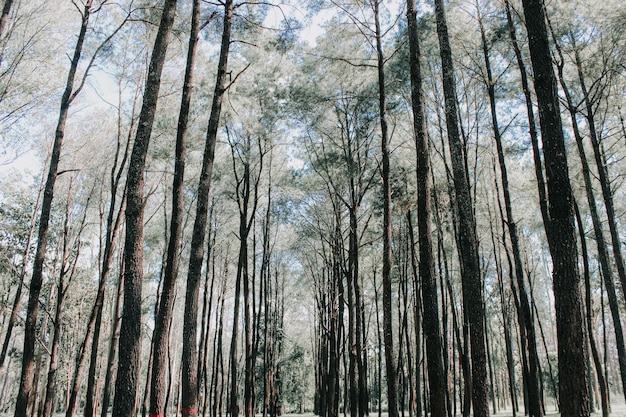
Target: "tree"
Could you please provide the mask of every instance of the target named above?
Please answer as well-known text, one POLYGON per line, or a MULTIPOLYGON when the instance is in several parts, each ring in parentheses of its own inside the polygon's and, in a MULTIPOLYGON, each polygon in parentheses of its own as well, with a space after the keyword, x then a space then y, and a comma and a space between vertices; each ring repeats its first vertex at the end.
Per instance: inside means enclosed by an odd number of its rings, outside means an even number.
POLYGON ((126 202, 125 216, 126 220, 126 232, 124 250, 124 296, 119 345, 119 351, 124 353, 120 358, 116 381, 113 413, 113 417, 132 417, 135 411, 141 348, 141 306, 143 271, 143 246, 144 168, 157 107, 161 76, 165 60, 165 56, 176 11, 176 0, 164 0, 163 10, 151 57, 137 131, 131 155, 127 177, 126 202))
POLYGON ((55 185, 59 171, 59 165, 66 124, 69 112, 69 107, 80 91, 83 85, 82 83, 77 89, 74 84, 82 52, 91 13, 93 0, 87 0, 81 13, 81 26, 68 73, 65 89, 61 100, 58 119, 41 207, 36 254, 30 286, 25 329, 20 387, 15 410, 15 417, 26 417, 29 398, 33 389, 34 361, 34 352, 36 340, 36 328, 39 306, 39 296, 43 281, 43 271, 46 254, 50 218, 55 185))
POLYGON ((189 37, 187 57, 176 138, 175 165, 173 184, 172 210, 170 224, 170 231, 161 296, 155 323, 154 339, 154 357, 152 365, 150 397, 150 415, 165 415, 165 375, 167 371, 167 359, 169 347, 169 341, 175 294, 175 286, 180 260, 180 250, 183 225, 184 205, 183 201, 186 151, 186 140, 194 75, 195 58, 200 28, 200 0, 194 0, 192 5, 191 28, 189 37))
POLYGON ((476 233, 476 225, 470 191, 469 174, 466 170, 466 156, 461 141, 458 124, 457 99, 452 54, 448 33, 443 0, 435 0, 435 10, 442 67, 446 125, 451 158, 455 193, 454 197, 458 222, 458 244, 461 266, 464 311, 468 318, 471 348, 472 376, 472 403, 475 416, 489 416, 487 376, 487 360, 485 346, 484 303, 482 297, 482 283, 476 233))
POLYGON ((425 121, 421 66, 420 61, 421 57, 417 24, 417 12, 414 0, 407 0, 407 9, 408 31, 410 52, 409 59, 411 83, 411 95, 413 111, 413 129, 417 154, 417 186, 418 212, 419 258, 419 275, 421 279, 424 311, 424 328, 428 365, 428 375, 431 412, 433 416, 442 417, 447 416, 447 387, 443 359, 439 314, 438 310, 439 306, 433 252, 431 218, 431 206, 432 198, 431 187, 430 148, 425 121))
POLYGON ((204 243, 206 230, 209 198, 211 187, 211 177, 214 163, 215 149, 223 99, 228 87, 227 83, 229 51, 230 51, 233 14, 233 0, 227 0, 224 4, 223 26, 218 66, 214 92, 205 140, 205 146, 201 171, 197 190, 196 213, 193 228, 185 297, 185 307, 183 328, 182 375, 182 400, 181 404, 183 414, 192 417, 197 416, 198 383, 197 379, 198 357, 196 338, 197 331, 198 299, 201 273, 204 256, 204 243))
POLYGON ((544 225, 553 265, 553 281, 555 301, 558 344, 559 378, 559 386, 561 413, 568 416, 590 416, 588 387, 586 382, 587 354, 585 344, 579 342, 584 340, 584 324, 582 310, 582 300, 579 284, 577 249, 574 225, 573 199, 571 189, 557 89, 556 78, 552 64, 544 6, 540 0, 523 0, 523 7, 529 39, 529 45, 538 105, 546 175, 548 210, 548 218, 544 225))

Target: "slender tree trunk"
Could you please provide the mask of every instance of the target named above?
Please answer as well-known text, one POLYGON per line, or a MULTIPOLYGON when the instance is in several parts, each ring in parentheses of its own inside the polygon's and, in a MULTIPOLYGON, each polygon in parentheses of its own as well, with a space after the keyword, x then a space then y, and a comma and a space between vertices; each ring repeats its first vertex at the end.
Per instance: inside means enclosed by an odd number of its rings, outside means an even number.
POLYGON ((387 121, 386 98, 384 71, 384 58, 382 46, 382 38, 379 17, 379 4, 381 0, 374 0, 374 9, 378 78, 379 106, 381 133, 382 171, 383 193, 383 269, 382 273, 383 305, 383 321, 385 353, 385 362, 387 378, 387 396, 389 417, 398 417, 396 362, 394 351, 392 308, 392 282, 391 278, 392 256, 392 232, 391 203, 391 188, 389 138, 387 121))
POLYGON ((504 221, 508 228, 514 263, 514 273, 517 284, 521 310, 518 316, 523 349, 526 350, 527 364, 524 360, 525 372, 527 376, 528 409, 530 417, 543 417, 543 410, 541 394, 541 384, 539 372, 539 364, 534 325, 527 293, 524 281, 524 271, 516 223, 513 217, 507 170, 496 108, 495 83, 493 79, 488 45, 481 17, 479 17, 479 23, 483 53, 487 77, 486 83, 489 97, 493 131, 496 145, 506 213, 504 221))
MULTIPOLYGON (((421 379, 422 353, 422 337, 421 337, 423 325, 422 314, 423 309, 422 304, 421 286, 420 284, 415 246, 416 246, 412 221, 412 215, 409 209, 407 212, 407 219, 409 231, 411 264, 413 281, 414 325, 415 357, 413 361, 415 365, 415 379, 416 383, 415 396, 415 414, 419 417, 422 415, 422 396, 419 382, 421 379)), ((446 398, 447 396, 447 385, 446 387, 446 398)), ((431 403, 431 409, 434 408, 431 403)), ((432 387, 430 391, 432 394, 432 387)), ((409 346, 410 344, 407 340, 409 346)))
POLYGON ((459 250, 462 267, 463 302, 465 313, 469 323, 469 329, 471 348, 472 376, 472 403, 475 417, 489 416, 488 395, 484 321, 484 304, 482 300, 482 289, 474 212, 471 201, 469 180, 465 166, 466 157, 460 138, 457 118, 456 91, 451 51, 448 34, 443 1, 435 0, 435 7, 443 73, 443 80, 446 115, 446 123, 451 155, 454 182, 456 206, 459 222, 459 250))
POLYGON ((505 343, 506 361, 509 383, 509 392, 511 399, 512 416, 516 417, 517 410, 517 406, 515 374, 515 367, 510 330, 509 308, 508 307, 509 303, 505 294, 503 280, 503 272, 501 264, 499 252, 497 249, 495 234, 493 229, 491 213, 489 214, 492 245, 494 252, 494 257, 498 280, 498 287, 500 298, 500 303, 502 318, 505 343))
POLYGON ((169 339, 175 296, 175 288, 178 272, 180 246, 183 225, 184 205, 183 197, 184 191, 184 178, 186 151, 186 140, 191 98, 193 86, 194 68, 200 22, 200 0, 194 0, 192 8, 191 27, 188 45, 187 59, 177 128, 175 158, 175 169, 172 190, 172 209, 169 238, 163 285, 158 311, 155 322, 154 338, 154 355, 152 366, 150 397, 150 415, 165 415, 166 399, 165 376, 167 372, 167 362, 169 339))
POLYGON ((87 0, 82 13, 81 27, 74 51, 63 95, 62 95, 59 114, 45 188, 43 197, 39 222, 38 240, 30 287, 29 298, 26 318, 20 384, 15 410, 15 417, 26 417, 29 399, 33 386, 34 354, 36 339, 36 326, 39 304, 39 296, 43 282, 43 271, 46 254, 50 216, 52 209, 52 203, 57 176, 65 130, 70 104, 76 96, 74 89, 74 83, 87 30, 93 0, 87 0))
POLYGON ((101 412, 100 417, 106 417, 109 415, 108 411, 111 398, 112 383, 114 370, 114 366, 116 354, 116 349, 119 344, 119 334, 121 322, 120 312, 122 308, 123 290, 123 265, 118 278, 116 297, 113 314, 112 315, 111 334, 108 353, 105 377, 103 385, 103 389, 101 405, 101 412))
POLYGON ((549 221, 544 224, 553 263, 553 280, 556 314, 559 361, 559 386, 561 410, 562 415, 576 417, 589 416, 589 394, 586 379, 587 352, 584 343, 582 300, 579 286, 577 250, 574 229, 574 219, 573 200, 569 177, 556 82, 548 39, 545 11, 541 0, 522 0, 529 38, 529 46, 535 81, 546 168, 546 176, 548 189, 549 221))
POLYGON ((590 271, 588 254, 583 224, 577 204, 575 202, 575 210, 579 236, 581 241, 581 246, 583 261, 585 288, 586 318, 587 330, 599 387, 600 389, 602 413, 603 417, 608 417, 610 412, 609 408, 608 389, 604 376, 603 369, 595 339, 595 333, 593 327, 593 318, 590 277, 590 271))
POLYGON ((124 297, 119 344, 119 350, 125 354, 120 356, 116 380, 113 417, 131 417, 135 414, 141 353, 141 305, 143 273, 143 219, 144 197, 144 169, 156 111, 162 71, 164 64, 165 56, 176 11, 176 0, 165 0, 161 20, 153 48, 138 126, 129 166, 127 181, 126 232, 124 254, 124 297))
POLYGON ((198 298, 202 265, 204 256, 204 244, 206 228, 209 196, 211 188, 211 177, 214 160, 215 147, 223 98, 227 87, 227 70, 233 13, 233 0, 227 0, 224 4, 224 11, 223 28, 216 82, 207 130, 202 167, 198 186, 196 215, 193 228, 185 300, 185 307, 183 329, 182 376, 182 412, 185 417, 196 417, 197 413, 198 382, 197 377, 198 357, 196 337, 197 331, 198 298))
POLYGON ((414 0, 407 0, 407 12, 410 55, 409 59, 411 80, 411 92, 413 111, 413 126, 417 156, 417 181, 419 258, 419 272, 422 282, 422 294, 424 313, 423 325, 424 329, 428 368, 428 374, 431 414, 435 417, 447 417, 446 394, 447 390, 443 360, 439 313, 439 303, 437 291, 437 283, 434 266, 431 219, 431 177, 429 144, 424 114, 424 105, 420 59, 419 38, 416 17, 417 13, 414 0))

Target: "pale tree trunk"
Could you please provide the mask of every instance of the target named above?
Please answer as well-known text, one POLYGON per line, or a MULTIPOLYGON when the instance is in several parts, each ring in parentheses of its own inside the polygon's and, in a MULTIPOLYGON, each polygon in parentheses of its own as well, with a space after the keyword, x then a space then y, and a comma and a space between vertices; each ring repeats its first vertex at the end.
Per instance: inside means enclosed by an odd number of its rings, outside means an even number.
POLYGON ((555 301, 558 345, 560 406, 562 415, 576 417, 590 416, 589 393, 586 381, 587 355, 584 339, 583 307, 579 284, 577 246, 574 228, 574 218, 573 201, 569 176, 556 81, 549 44, 545 11, 541 0, 522 0, 529 38, 529 46, 538 104, 546 170, 549 212, 548 222, 544 223, 553 265, 553 281, 555 301))
POLYGON ((135 414, 141 353, 141 306, 143 271, 143 219, 144 197, 144 170, 157 104, 162 72, 167 48, 176 10, 176 0, 165 0, 161 20, 152 52, 136 136, 131 155, 127 180, 126 221, 126 232, 124 252, 124 298, 120 331, 119 350, 125 354, 120 356, 116 380, 113 417, 131 417, 135 414))

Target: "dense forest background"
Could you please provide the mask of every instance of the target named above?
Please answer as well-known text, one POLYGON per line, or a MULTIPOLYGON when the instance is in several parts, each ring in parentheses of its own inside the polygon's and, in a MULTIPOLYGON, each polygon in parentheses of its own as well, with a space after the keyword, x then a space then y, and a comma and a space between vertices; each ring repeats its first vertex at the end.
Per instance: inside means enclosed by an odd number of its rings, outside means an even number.
POLYGON ((626 121, 626 7, 622 0, 430 0, 426 1, 348 0, 275 1, 201 0, 4 0, 0 33, 0 413, 24 417, 75 416, 244 416, 313 412, 322 417, 380 415, 486 416, 506 410, 511 415, 541 416, 559 409, 564 416, 585 416, 626 400, 626 347, 624 342, 626 219, 626 121))

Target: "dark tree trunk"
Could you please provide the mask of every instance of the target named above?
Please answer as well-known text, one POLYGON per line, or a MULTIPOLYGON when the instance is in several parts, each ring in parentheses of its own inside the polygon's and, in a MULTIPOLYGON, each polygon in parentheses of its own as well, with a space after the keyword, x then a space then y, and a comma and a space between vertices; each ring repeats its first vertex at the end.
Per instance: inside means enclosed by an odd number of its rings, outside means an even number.
POLYGON ((154 120, 156 112, 162 72, 167 48, 176 10, 176 0, 165 0, 161 20, 153 48, 138 126, 130 161, 127 180, 126 231, 124 254, 124 298, 120 331, 119 350, 125 354, 120 356, 116 380, 113 417, 131 417, 135 414, 141 349, 141 306, 143 271, 143 218, 144 196, 144 169, 154 120))
POLYGON ((39 296, 43 281, 43 272, 47 246, 49 224, 55 187, 69 108, 78 91, 74 91, 74 84, 77 71, 87 30, 93 0, 88 0, 85 4, 82 14, 81 27, 74 51, 68 75, 64 92, 61 99, 59 115, 43 197, 39 222, 38 239, 30 287, 24 334, 24 345, 22 357, 22 366, 19 390, 15 408, 15 417, 26 417, 29 400, 33 386, 34 364, 34 354, 36 339, 36 326, 39 304, 39 296))
POLYGON ((575 201, 575 210, 579 236, 580 238, 583 261, 585 288, 586 319, 587 331, 598 382, 600 390, 602 413, 603 417, 608 417, 610 412, 609 406, 608 389, 606 381, 604 376, 603 369, 595 339, 595 334, 593 326, 593 317, 591 293, 590 274, 589 260, 584 229, 577 203, 575 201))
POLYGON ((224 7, 224 14, 220 56, 217 71, 216 82, 207 130, 202 167, 198 186, 196 215, 193 228, 185 300, 185 307, 183 329, 182 376, 182 412, 184 416, 196 417, 197 413, 198 387, 197 375, 198 357, 196 337, 197 331, 198 299, 202 266, 204 255, 204 244, 207 220, 209 196, 211 188, 211 177, 214 160, 215 148, 223 98, 225 93, 228 74, 227 69, 233 12, 233 0, 226 0, 224 7))
POLYGON ((169 337, 175 297, 175 287, 178 273, 180 245, 183 225, 184 205, 183 197, 184 191, 184 177, 186 153, 186 140, 193 83, 195 58, 200 24, 200 0, 194 0, 192 8, 191 25, 183 87, 177 128, 175 156, 175 168, 172 191, 172 209, 169 238, 162 291, 153 335, 154 351, 152 366, 150 397, 150 415, 165 415, 166 395, 169 391, 166 387, 165 378, 167 372, 169 337))
POLYGON ((420 59, 419 38, 416 17, 417 13, 414 0, 407 0, 407 13, 410 55, 409 60, 411 80, 411 94, 413 110, 413 126, 417 156, 417 186, 419 258, 419 273, 422 283, 422 295, 424 314, 423 324, 427 357, 431 415, 437 417, 446 417, 447 413, 446 392, 447 394, 446 378, 443 361, 439 313, 439 303, 437 291, 437 280, 435 275, 432 238, 431 215, 431 178, 429 144, 424 114, 424 105, 420 59))
POLYGON ((394 351, 392 308, 392 281, 391 277, 392 259, 392 232, 391 203, 391 188, 389 138, 387 121, 386 96, 384 69, 384 58, 382 46, 382 37, 379 16, 379 4, 381 0, 374 0, 374 10, 377 60, 379 103, 380 122, 381 128, 382 176, 383 188, 383 258, 382 279, 383 301, 383 328, 385 351, 385 363, 387 378, 387 389, 388 411, 389 417, 398 417, 396 362, 394 351))
POLYGON ((553 281, 556 311, 559 365, 559 387, 561 411, 562 415, 576 417, 589 416, 589 394, 586 379, 587 352, 584 343, 584 327, 582 309, 582 299, 579 285, 577 248, 574 230, 574 220, 573 199, 571 190, 556 82, 548 39, 545 11, 541 0, 522 0, 529 38, 529 46, 535 82, 535 88, 538 104, 546 170, 549 212, 548 222, 544 224, 553 264, 553 281))
POLYGON ((520 309, 518 317, 522 343, 522 349, 526 350, 525 357, 529 359, 524 362, 525 372, 527 376, 528 410, 530 417, 543 417, 543 408, 541 394, 541 382, 539 372, 539 359, 537 350, 535 329, 532 316, 524 279, 524 271, 516 223, 514 219, 510 194, 508 176, 501 134, 497 116, 496 104, 495 83, 493 78, 489 53, 489 48, 481 17, 479 17, 480 33, 487 78, 486 82, 489 98, 493 132, 496 145, 506 213, 506 218, 502 220, 508 227, 514 264, 514 272, 518 289, 520 309))
POLYGON ((461 262, 464 311, 469 323, 469 330, 471 349, 472 375, 472 403, 475 417, 489 416, 488 393, 488 380, 486 360, 484 320, 485 313, 482 298, 482 285, 475 225, 474 212, 471 201, 469 180, 465 162, 466 158, 460 138, 457 117, 456 91, 453 65, 443 1, 435 0, 435 6, 437 26, 443 72, 443 83, 446 114, 446 124, 451 155, 459 233, 458 239, 459 251, 461 262))
POLYGON ((123 290, 123 264, 122 269, 118 278, 116 297, 112 319, 111 332, 104 383, 103 384, 103 389, 101 405, 101 412, 100 417, 106 417, 109 415, 108 410, 111 398, 111 394, 116 353, 119 339, 119 334, 121 322, 120 312, 122 308, 123 290))

